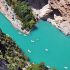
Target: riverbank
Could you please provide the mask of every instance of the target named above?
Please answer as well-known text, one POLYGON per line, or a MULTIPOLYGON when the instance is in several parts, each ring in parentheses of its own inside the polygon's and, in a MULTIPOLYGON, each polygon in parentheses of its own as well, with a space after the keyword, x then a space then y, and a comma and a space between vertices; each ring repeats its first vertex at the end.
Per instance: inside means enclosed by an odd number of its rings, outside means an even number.
POLYGON ((0 0, 0 12, 3 13, 12 24, 15 28, 19 30, 23 33, 28 34, 31 32, 29 31, 24 30, 26 29, 22 30, 21 28, 22 26, 22 22, 19 20, 14 12, 14 10, 7 4, 5 0, 0 0))
MULTIPOLYGON (((22 70, 23 69, 24 70, 25 67, 25 69, 29 66, 30 66, 29 58, 23 53, 25 52, 22 52, 22 51, 12 39, 9 35, 6 35, 5 32, 4 34, 0 28, 0 60, 6 61, 5 63, 4 61, 4 64, 2 62, 3 66, 5 64, 7 67, 8 69, 6 70, 19 70, 19 68, 22 70)), ((5 67, 1 66, 0 65, 0 69, 5 67)), ((1 62, 2 61, 0 61, 0 62, 1 62)))
POLYGON ((68 70, 70 70, 70 66, 68 65, 70 65, 69 61, 70 59, 69 55, 70 49, 69 51, 70 47, 69 48, 70 44, 70 37, 66 36, 61 32, 49 23, 45 21, 42 21, 42 20, 38 22, 36 26, 38 27, 38 29, 32 32, 29 36, 25 36, 24 34, 19 34, 19 31, 18 31, 14 28, 13 27, 9 21, 5 18, 5 16, 0 13, 0 22, 1 20, 0 25, 0 27, 4 33, 8 34, 19 46, 26 55, 30 58, 30 62, 35 63, 45 62, 46 66, 54 67, 54 66, 59 70, 64 70, 64 67, 68 67, 68 70), (28 51, 29 49, 31 52, 30 54, 28 51), (45 51, 45 49, 48 49, 48 51, 45 51), (34 42, 31 42, 32 39, 34 42), (59 59, 57 58, 62 57, 59 59), (59 51, 60 49, 60 53, 59 51), (56 55, 56 59, 55 57, 56 55))
MULTIPOLYGON (((7 69, 7 70, 31 70, 31 69, 33 70, 34 68, 35 70, 41 70, 42 69, 42 70, 49 70, 49 66, 46 67, 44 63, 40 63, 40 64, 34 64, 34 63, 30 63, 30 61, 29 58, 24 54, 24 52, 21 50, 21 48, 19 48, 19 46, 16 43, 15 41, 14 42, 10 35, 3 33, 2 30, 0 29, 0 63, 2 63, 0 67, 0 70, 2 69, 7 69), (2 61, 2 62, 1 61, 2 61)), ((30 53, 31 54, 31 53, 30 53)))

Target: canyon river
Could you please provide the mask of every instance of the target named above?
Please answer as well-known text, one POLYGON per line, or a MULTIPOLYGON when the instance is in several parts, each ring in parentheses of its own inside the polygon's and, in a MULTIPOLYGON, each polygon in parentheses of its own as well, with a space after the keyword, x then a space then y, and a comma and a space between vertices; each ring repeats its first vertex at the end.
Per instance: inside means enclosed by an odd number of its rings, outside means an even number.
POLYGON ((70 37, 68 36, 66 36, 56 28, 49 23, 50 22, 39 20, 41 21, 37 22, 36 27, 37 25, 37 29, 36 29, 29 34, 28 36, 15 29, 7 18, 1 13, 0 14, 0 27, 4 33, 8 34, 11 38, 12 36, 12 38, 22 50, 24 52, 25 52, 26 55, 30 58, 30 62, 38 63, 43 62, 47 65, 52 67, 56 67, 57 69, 58 70, 65 70, 64 66, 65 67, 67 67, 67 70, 70 70, 70 37))

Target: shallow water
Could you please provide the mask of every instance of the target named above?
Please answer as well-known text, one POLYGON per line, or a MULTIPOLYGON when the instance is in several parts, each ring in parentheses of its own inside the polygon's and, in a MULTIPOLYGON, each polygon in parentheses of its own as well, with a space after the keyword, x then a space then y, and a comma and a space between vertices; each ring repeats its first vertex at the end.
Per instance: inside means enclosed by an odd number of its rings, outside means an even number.
POLYGON ((45 21, 42 21, 42 20, 38 22, 36 26, 39 28, 35 30, 36 31, 31 32, 31 34, 27 36, 26 36, 23 34, 19 34, 19 31, 16 30, 4 16, 4 15, 0 13, 0 27, 4 33, 6 33, 10 35, 13 39, 25 53, 30 59, 32 63, 33 62, 36 63, 45 62, 46 65, 51 65, 49 66, 55 67, 59 70, 65 70, 64 67, 65 66, 69 67, 68 68, 67 70, 70 70, 70 37, 66 36, 61 32, 49 23, 45 21), (29 53, 28 50, 32 51, 29 53), (47 51, 44 50, 47 49, 47 51))

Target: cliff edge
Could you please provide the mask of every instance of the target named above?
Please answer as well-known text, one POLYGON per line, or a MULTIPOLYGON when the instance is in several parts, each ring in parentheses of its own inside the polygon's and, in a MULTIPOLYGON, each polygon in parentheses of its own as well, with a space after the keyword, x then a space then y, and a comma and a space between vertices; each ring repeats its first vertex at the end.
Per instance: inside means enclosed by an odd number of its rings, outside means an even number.
POLYGON ((39 6, 40 8, 38 9, 34 7, 33 4, 31 6, 33 11, 33 14, 34 14, 35 18, 38 18, 39 19, 45 17, 47 21, 51 22, 53 25, 55 25, 57 28, 60 29, 65 35, 70 35, 70 0, 41 0, 40 2, 38 0, 37 3, 34 2, 34 5, 39 6), (45 1, 47 1, 46 3, 45 1), (39 5, 36 5, 39 4, 39 5), (41 5, 41 6, 40 6, 41 5), (42 6, 43 5, 43 6, 42 6))

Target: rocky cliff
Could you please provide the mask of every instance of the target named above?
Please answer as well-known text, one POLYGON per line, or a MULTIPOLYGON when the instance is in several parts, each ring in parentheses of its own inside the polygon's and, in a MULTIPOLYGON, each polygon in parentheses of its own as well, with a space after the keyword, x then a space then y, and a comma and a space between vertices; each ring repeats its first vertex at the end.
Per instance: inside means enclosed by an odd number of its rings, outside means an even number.
POLYGON ((60 15, 59 16, 63 18, 62 19, 58 18, 58 20, 59 22, 56 21, 57 24, 58 22, 57 27, 58 28, 62 31, 67 35, 70 35, 70 0, 48 0, 49 5, 50 5, 53 10, 54 14, 56 14, 57 17, 54 16, 55 20, 54 18, 55 21, 58 16, 55 12, 54 11, 54 10, 58 10, 56 11, 60 13, 60 15))
POLYGON ((66 20, 70 21, 70 0, 49 0, 49 2, 50 6, 54 9, 59 9, 57 10, 61 13, 61 17, 62 16, 64 20, 66 20))
POLYGON ((33 1, 33 2, 29 2, 31 5, 32 6, 32 9, 35 16, 35 17, 39 18, 39 19, 43 17, 46 16, 46 19, 54 25, 59 29, 66 34, 65 35, 70 35, 70 0, 29 0, 29 1, 33 1), (36 5, 36 7, 34 7, 36 5), (39 7, 39 9, 37 9, 39 7), (36 8, 36 7, 38 7, 36 8), (34 6, 33 5, 34 5, 34 6))

